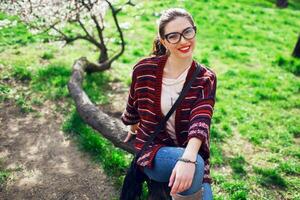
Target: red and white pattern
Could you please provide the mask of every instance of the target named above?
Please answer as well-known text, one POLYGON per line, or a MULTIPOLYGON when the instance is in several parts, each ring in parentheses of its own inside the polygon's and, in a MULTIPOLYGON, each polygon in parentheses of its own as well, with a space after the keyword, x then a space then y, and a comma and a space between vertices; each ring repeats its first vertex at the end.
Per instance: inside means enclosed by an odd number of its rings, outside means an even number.
MULTIPOLYGON (((177 146, 164 128, 154 141, 141 156, 137 162, 138 165, 153 168, 153 159, 157 151, 163 146, 176 146, 185 147, 190 139, 195 137, 201 140, 202 144, 198 152, 203 158, 205 163, 204 176, 203 182, 211 183, 209 159, 210 155, 209 141, 210 139, 210 126, 214 108, 217 82, 216 74, 210 69, 200 63, 201 71, 183 100, 176 110, 175 124, 177 146)), ((126 108, 122 114, 121 119, 125 125, 138 124, 135 146, 136 150, 140 150, 148 139, 150 135, 154 133, 155 127, 159 124, 160 120, 164 117, 161 110, 161 97, 163 69, 167 59, 167 55, 142 58, 133 68, 132 77, 132 81, 129 92, 127 104, 126 108)), ((186 80, 190 79, 196 68, 196 62, 194 59, 192 65, 188 71, 186 80)), ((186 85, 187 80, 184 84, 186 85)))

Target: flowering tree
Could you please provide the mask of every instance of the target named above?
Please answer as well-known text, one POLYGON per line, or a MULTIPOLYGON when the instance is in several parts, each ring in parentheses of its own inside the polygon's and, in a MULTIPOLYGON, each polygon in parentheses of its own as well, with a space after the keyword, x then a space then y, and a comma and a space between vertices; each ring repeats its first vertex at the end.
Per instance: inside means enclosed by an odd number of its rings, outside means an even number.
POLYGON ((132 144, 122 143, 123 139, 127 134, 124 130, 124 126, 120 121, 113 119, 96 107, 90 100, 86 94, 82 89, 82 83, 84 78, 85 72, 92 73, 102 71, 110 68, 112 62, 118 58, 123 53, 125 48, 125 44, 121 27, 118 21, 117 15, 126 5, 135 6, 130 0, 121 2, 123 0, 114 0, 113 4, 111 0, 34 0, 0 0, 0 10, 10 14, 17 15, 35 32, 48 32, 53 34, 63 40, 68 44, 78 40, 85 40, 99 49, 100 54, 97 62, 93 63, 82 57, 74 62, 72 75, 68 84, 68 88, 71 95, 75 102, 77 110, 84 121, 95 129, 116 146, 121 148, 131 153, 135 152, 132 144), (108 44, 111 44, 113 40, 117 40, 117 44, 121 49, 109 58, 108 51, 108 44), (113 31, 111 27, 107 28, 109 25, 104 18, 109 10, 117 31, 113 31), (120 37, 117 39, 104 37, 104 31, 111 31, 120 37))
POLYGON ((125 44, 122 30, 117 17, 118 13, 127 5, 135 6, 130 0, 126 1, 128 2, 114 1, 114 6, 112 1, 104 0, 68 0, 64 1, 60 0, 0 0, 0 10, 7 13, 20 16, 21 20, 31 27, 32 31, 36 33, 43 32, 47 32, 58 37, 66 42, 66 44, 71 43, 77 40, 83 40, 87 41, 96 47, 100 52, 98 60, 96 63, 88 63, 85 70, 87 73, 105 70, 110 68, 113 61, 122 55, 125 49, 125 44), (115 27, 118 34, 118 38, 110 37, 112 38, 104 37, 104 32, 108 23, 105 22, 104 17, 110 9, 115 27), (108 50, 113 51, 107 47, 110 42, 115 42, 120 46, 120 50, 117 52, 113 52, 113 54, 109 59, 108 50))

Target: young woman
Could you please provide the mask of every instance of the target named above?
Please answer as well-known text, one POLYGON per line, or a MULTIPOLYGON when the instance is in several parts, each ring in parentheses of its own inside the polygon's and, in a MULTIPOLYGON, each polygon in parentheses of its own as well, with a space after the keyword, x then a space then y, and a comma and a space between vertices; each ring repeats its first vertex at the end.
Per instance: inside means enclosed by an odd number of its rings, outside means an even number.
MULTIPOLYGON (((147 149, 139 158, 137 163, 149 178, 161 182, 169 182, 172 198, 176 200, 183 199, 193 199, 197 200, 204 199, 212 199, 210 168, 209 162, 210 150, 209 140, 210 136, 210 126, 215 102, 216 86, 217 82, 216 75, 212 70, 201 64, 199 64, 201 71, 183 100, 176 110, 167 122, 165 127, 147 149)), ((131 125, 130 130, 124 142, 129 141, 135 133, 135 150, 139 151, 152 133, 159 122, 168 112, 179 95, 183 87, 192 76, 196 68, 196 62, 193 58, 193 53, 196 46, 196 27, 192 17, 186 10, 178 8, 173 8, 165 11, 159 19, 158 32, 158 36, 154 43, 154 47, 153 56, 141 59, 133 68, 132 79, 127 105, 125 110, 121 118, 125 125, 131 125)))

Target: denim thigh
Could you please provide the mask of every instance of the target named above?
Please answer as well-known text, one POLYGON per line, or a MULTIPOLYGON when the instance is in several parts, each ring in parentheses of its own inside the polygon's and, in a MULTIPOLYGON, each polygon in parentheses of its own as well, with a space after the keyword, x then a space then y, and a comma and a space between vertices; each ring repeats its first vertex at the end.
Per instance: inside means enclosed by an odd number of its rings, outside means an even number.
MULTIPOLYGON (((144 167, 144 171, 150 179, 160 182, 169 182, 169 179, 171 175, 172 171, 176 164, 178 158, 182 156, 184 152, 185 149, 181 147, 174 147, 164 146, 166 147, 161 147, 156 154, 156 155, 153 162, 153 168, 151 169, 144 167)), ((196 192, 202 188, 203 187, 202 180, 203 182, 204 168, 204 162, 201 156, 198 153, 197 158, 197 163, 195 172, 191 187, 185 191, 184 191, 178 194, 187 195, 192 194, 196 192)), ((206 187, 205 185, 204 189, 211 189, 206 187)), ((210 191, 206 191, 203 193, 208 192, 210 191)))

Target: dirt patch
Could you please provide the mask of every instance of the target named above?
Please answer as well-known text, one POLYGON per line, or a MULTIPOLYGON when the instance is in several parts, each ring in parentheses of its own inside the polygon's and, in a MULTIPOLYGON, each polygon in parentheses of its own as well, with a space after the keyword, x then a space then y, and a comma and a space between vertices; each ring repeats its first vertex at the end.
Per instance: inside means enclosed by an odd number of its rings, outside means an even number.
POLYGON ((0 159, 2 159, 4 168, 13 171, 6 184, 0 186, 0 199, 6 200, 17 199, 101 199, 106 200, 115 198, 118 193, 114 187, 112 181, 103 171, 99 165, 92 163, 88 154, 78 150, 77 145, 60 130, 63 119, 61 114, 54 112, 55 105, 50 102, 45 102, 37 118, 35 113, 24 114, 12 102, 0 103, 0 159))
POLYGON ((267 162, 266 157, 271 155, 271 152, 269 152, 265 149, 254 145, 246 139, 240 135, 240 133, 235 129, 233 129, 233 133, 232 137, 231 137, 226 140, 222 146, 222 150, 224 154, 225 157, 230 158, 234 157, 235 156, 241 155, 245 158, 246 162, 250 165, 260 166, 264 166, 265 167, 271 164, 272 163, 267 162))
POLYGON ((109 83, 110 89, 110 91, 113 91, 113 93, 108 94, 110 102, 109 104, 102 105, 98 105, 99 109, 100 109, 107 114, 111 116, 119 119, 121 116, 126 106, 127 101, 128 99, 129 91, 128 87, 125 87, 122 83, 118 82, 111 82, 113 83, 109 83))

